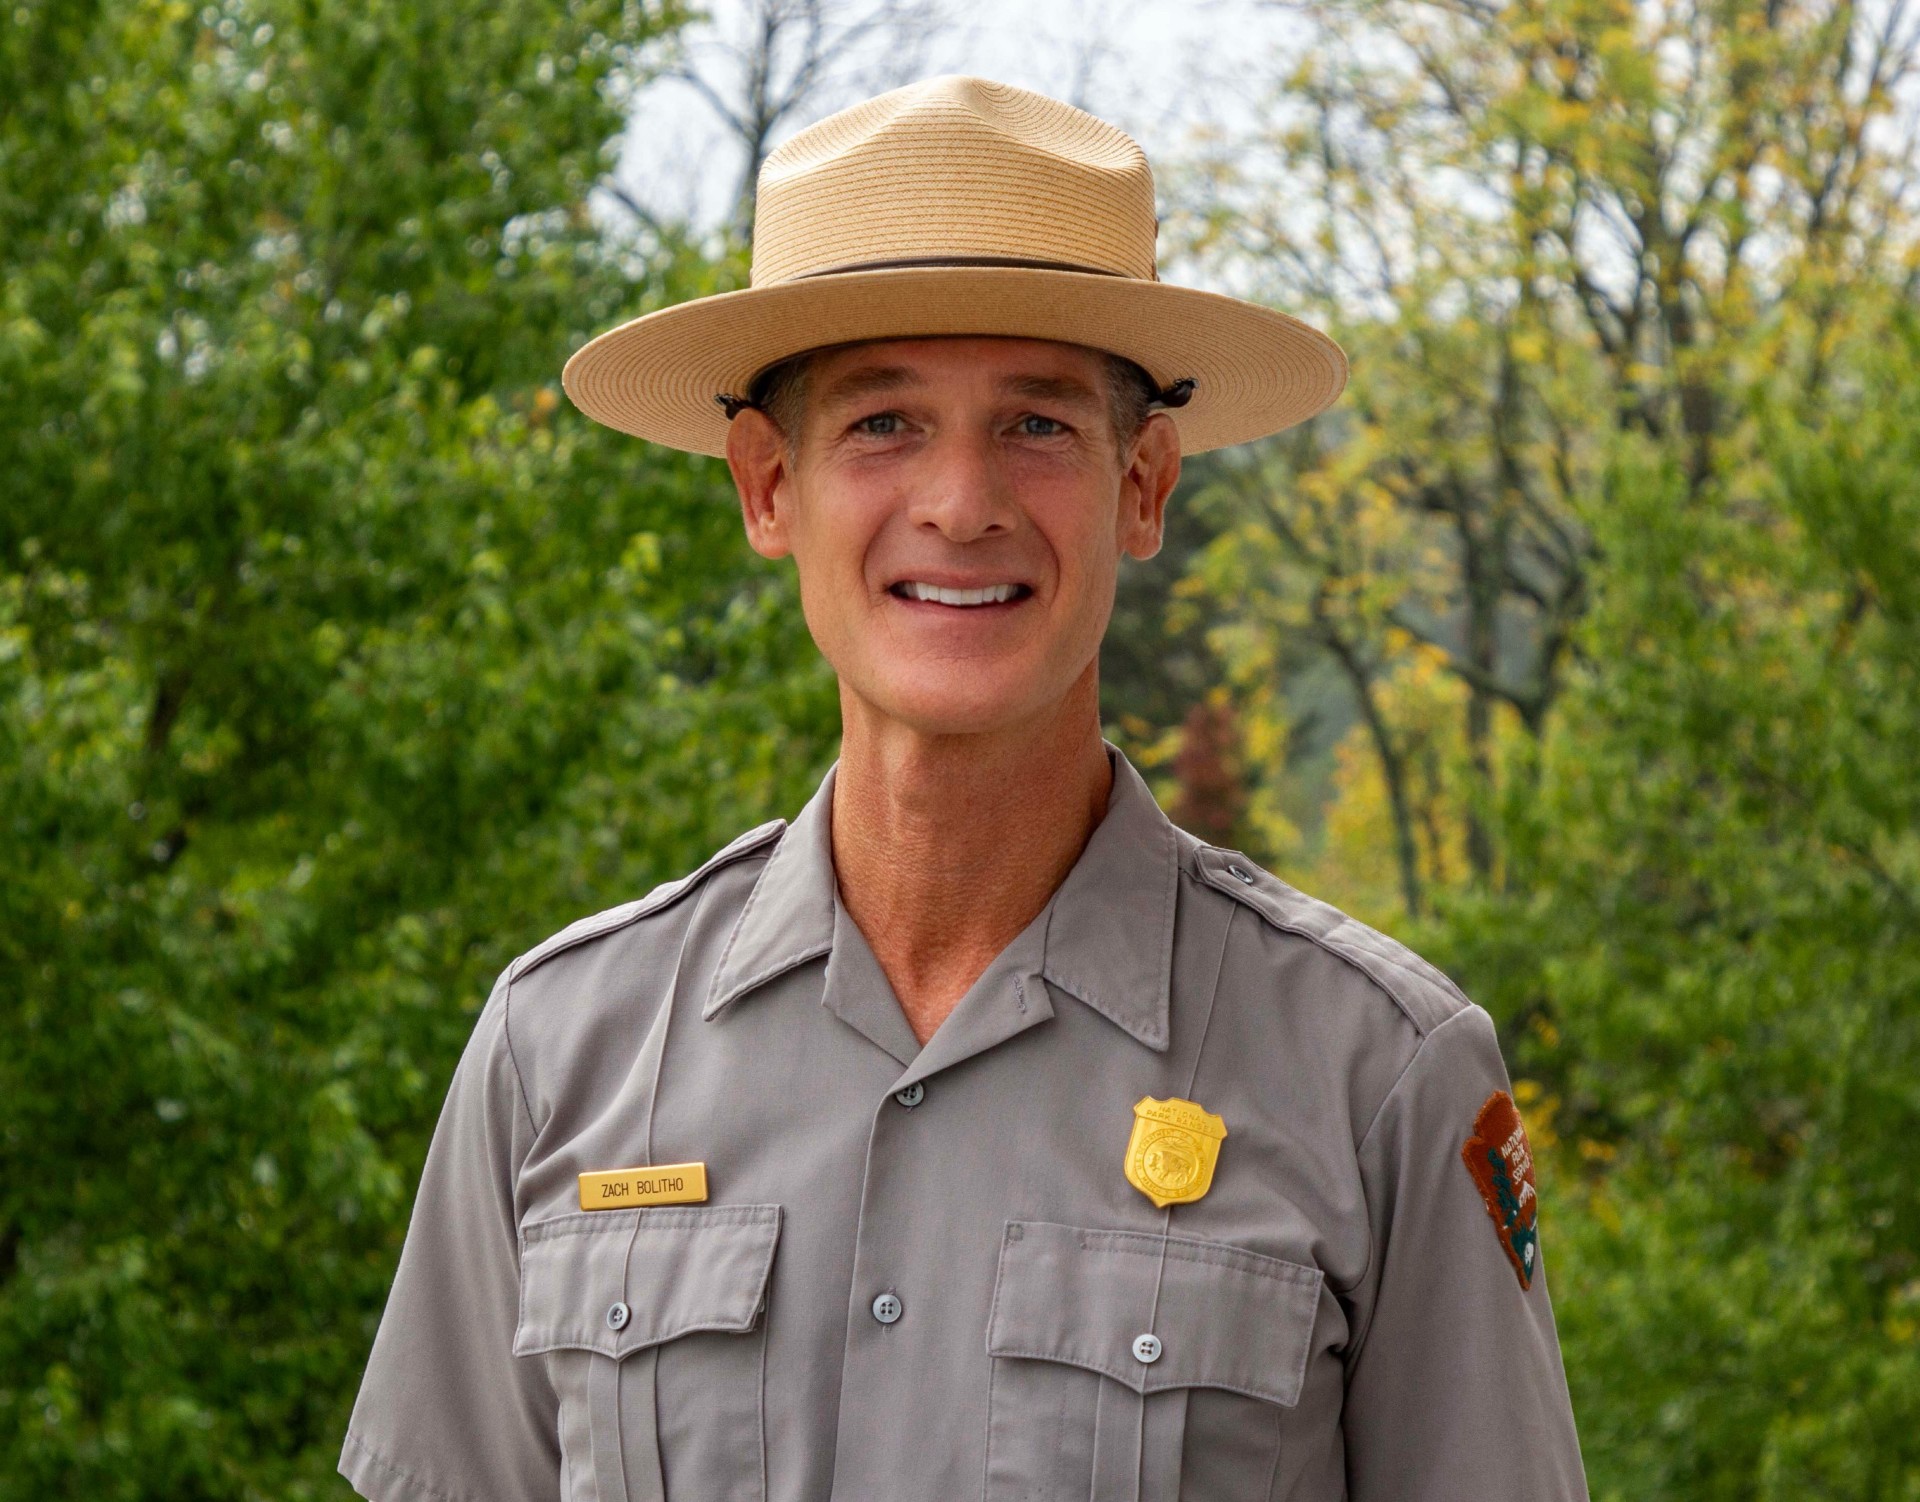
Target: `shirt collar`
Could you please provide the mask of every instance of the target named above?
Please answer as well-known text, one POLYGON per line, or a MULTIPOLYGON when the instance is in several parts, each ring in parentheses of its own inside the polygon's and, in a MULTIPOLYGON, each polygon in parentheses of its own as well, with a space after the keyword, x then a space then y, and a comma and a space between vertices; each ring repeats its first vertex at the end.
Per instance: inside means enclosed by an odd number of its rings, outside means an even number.
MULTIPOLYGON (((1046 909, 1041 973, 1051 985, 1070 993, 1146 1046, 1163 1052, 1169 1045, 1170 984, 1179 855, 1175 832, 1138 772, 1116 747, 1107 745, 1114 778, 1106 813, 1046 909)), ((831 854, 830 810, 837 762, 775 848, 741 912, 711 983, 702 1015, 712 1017, 783 973, 829 953, 835 948, 836 889, 831 854)))

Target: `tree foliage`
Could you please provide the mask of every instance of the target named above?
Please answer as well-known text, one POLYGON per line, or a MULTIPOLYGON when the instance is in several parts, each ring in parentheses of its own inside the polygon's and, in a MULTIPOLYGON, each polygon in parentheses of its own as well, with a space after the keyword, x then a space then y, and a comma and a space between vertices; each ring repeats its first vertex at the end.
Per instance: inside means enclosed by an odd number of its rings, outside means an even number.
MULTIPOLYGON (((1284 643, 1309 643, 1338 670, 1357 709, 1313 847, 1251 802, 1246 834, 1309 887, 1407 936, 1495 1011, 1543 1150, 1546 1246, 1592 1486, 1602 1498, 1920 1497, 1920 1202, 1910 1174, 1920 990, 1920 695, 1920 451, 1912 15, 1899 5, 1654 5, 1621 0, 1361 1, 1304 7, 1316 43, 1276 82, 1274 126, 1257 144, 1231 141, 1186 184, 1192 246, 1336 330, 1355 360, 1350 398, 1320 421, 1242 457, 1206 497, 1223 526, 1185 588, 1224 615, 1211 637, 1249 725, 1285 728, 1312 690, 1284 643)), ((1298 776, 1284 756, 1255 767, 1267 784, 1298 776)))
POLYGON ((1920 727, 1920 315, 1904 305, 1842 362, 1844 394, 1814 416, 1768 411, 1769 483, 1753 498, 1693 494, 1683 465, 1652 453, 1619 478, 1617 506, 1596 518, 1605 563, 1581 640, 1587 657, 1545 748, 1539 796, 1509 808, 1506 830, 1532 873, 1526 893, 1450 900, 1428 941, 1506 1022, 1512 1053, 1538 1085, 1560 1143, 1550 1196, 1556 1299, 1596 1498, 1901 1498, 1920 1497, 1920 1194, 1910 1168, 1920 1109, 1920 789, 1912 758, 1920 727))
POLYGON ((1759 460, 1747 391, 1764 376, 1819 402, 1864 291, 1915 283, 1920 167, 1912 86, 1920 22, 1902 7, 1827 3, 1669 5, 1642 0, 1332 0, 1299 8, 1311 35, 1272 83, 1271 127, 1253 139, 1231 134, 1191 172, 1181 195, 1186 245, 1207 264, 1328 326, 1353 354, 1353 383, 1334 414, 1247 458, 1223 495, 1241 525, 1220 544, 1215 590, 1245 601, 1249 619, 1314 640, 1348 685, 1389 803, 1403 908, 1418 913, 1437 871, 1421 855, 1417 727, 1397 723, 1383 698, 1397 677, 1431 654, 1461 685, 1455 801, 1474 882, 1512 881, 1493 833, 1494 805, 1510 775, 1524 780, 1561 691, 1595 562, 1594 509, 1614 505, 1608 482, 1620 439, 1648 440, 1675 456, 1692 494, 1713 483, 1745 484, 1759 460))
POLYGON ((832 688, 805 641, 788 581, 749 558, 718 467, 650 452, 589 425, 559 396, 558 367, 586 334, 650 303, 726 285, 738 268, 703 264, 668 241, 604 244, 584 208, 650 44, 679 17, 629 0, 186 4, 106 0, 18 7, 0 31, 0 247, 6 292, 0 319, 0 830, 0 947, 8 973, 0 1106, 0 1496, 293 1497, 325 1493, 430 1128, 457 1052, 499 966, 558 926, 685 870, 744 826, 795 806, 832 751, 832 688))

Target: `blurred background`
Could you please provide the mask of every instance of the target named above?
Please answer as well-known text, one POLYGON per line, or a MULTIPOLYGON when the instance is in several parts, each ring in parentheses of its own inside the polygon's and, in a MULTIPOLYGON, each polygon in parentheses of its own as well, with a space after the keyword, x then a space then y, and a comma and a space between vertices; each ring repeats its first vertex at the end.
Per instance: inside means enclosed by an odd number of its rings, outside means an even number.
POLYGON ((745 281, 756 165, 790 132, 865 94, 934 72, 973 71, 1068 97, 1133 130, 1156 162, 1167 277, 1267 299, 1338 337, 1354 373, 1335 409, 1274 441, 1189 462, 1162 556, 1126 574, 1103 669, 1107 731, 1146 767, 1173 816, 1427 953, 1494 1014, 1538 1145, 1557 1315, 1595 1498, 1920 1498, 1920 111, 1920 17, 1906 0, 1336 0, 1132 5, 926 0, 240 0, 9 0, 0 15, 0 1390, 0 1498, 344 1499, 334 1460, 451 1067, 499 968, 560 926, 687 870, 745 826, 797 810, 836 751, 834 687, 805 637, 791 576, 746 549, 723 469, 591 426, 560 393, 560 365, 591 334, 642 311, 745 281))

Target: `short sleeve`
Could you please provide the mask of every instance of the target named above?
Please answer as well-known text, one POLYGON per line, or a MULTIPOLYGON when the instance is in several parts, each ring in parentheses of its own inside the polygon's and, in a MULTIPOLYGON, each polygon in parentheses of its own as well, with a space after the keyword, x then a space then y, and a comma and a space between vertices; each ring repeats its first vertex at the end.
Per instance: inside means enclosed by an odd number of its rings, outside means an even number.
POLYGON ((1369 1273, 1350 1294, 1357 1340, 1348 1353, 1343 1425, 1351 1502, 1381 1502, 1415 1496, 1433 1502, 1516 1495, 1554 1502, 1588 1497, 1548 1290, 1541 1241, 1545 1218, 1531 1187, 1527 1150, 1490 1017, 1471 1005, 1428 1033, 1366 1132, 1359 1154, 1374 1247, 1369 1273), (1487 1156, 1487 1140, 1518 1164, 1517 1176, 1487 1156))
POLYGON ((556 1498, 561 1485, 556 1400, 541 1362, 512 1356, 519 1286, 515 1177, 531 1143, 532 1126, 506 1037, 508 976, 502 975, 483 1010, 456 1070, 430 1146, 398 1268, 350 1420, 338 1469, 361 1495, 376 1502, 478 1502, 482 1499, 556 1498))

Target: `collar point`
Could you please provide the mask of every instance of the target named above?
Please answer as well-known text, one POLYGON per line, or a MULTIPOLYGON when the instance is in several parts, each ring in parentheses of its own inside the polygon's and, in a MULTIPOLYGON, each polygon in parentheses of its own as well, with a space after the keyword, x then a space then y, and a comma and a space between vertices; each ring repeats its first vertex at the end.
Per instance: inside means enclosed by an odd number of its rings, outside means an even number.
POLYGON ((1167 1016, 1170 1006, 1170 986, 1164 977, 1157 994, 1149 998, 1129 996, 1117 1001, 1084 981, 1069 980, 1051 968, 1042 972, 1046 983, 1070 993, 1103 1018, 1142 1045, 1158 1052, 1165 1052, 1171 1047, 1167 1016))

